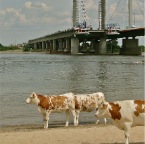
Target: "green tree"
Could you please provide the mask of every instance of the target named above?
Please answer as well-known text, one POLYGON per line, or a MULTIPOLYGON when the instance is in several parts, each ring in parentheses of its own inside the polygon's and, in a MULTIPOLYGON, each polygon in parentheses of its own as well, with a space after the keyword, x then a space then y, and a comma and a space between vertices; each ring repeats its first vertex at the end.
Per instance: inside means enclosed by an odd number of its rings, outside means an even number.
POLYGON ((1 44, 0 42, 0 47, 5 47, 1 44))

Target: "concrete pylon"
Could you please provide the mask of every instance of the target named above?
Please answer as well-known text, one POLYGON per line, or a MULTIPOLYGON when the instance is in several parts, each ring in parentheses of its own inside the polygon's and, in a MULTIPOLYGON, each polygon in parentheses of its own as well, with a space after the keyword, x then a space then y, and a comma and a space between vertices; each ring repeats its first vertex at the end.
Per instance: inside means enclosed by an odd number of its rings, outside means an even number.
POLYGON ((106 0, 100 0, 99 3, 99 9, 98 7, 99 11, 99 30, 105 30, 106 22, 106 0))
POLYGON ((79 15, 78 4, 78 0, 73 0, 73 4, 72 15, 72 26, 73 28, 76 24, 77 23, 79 22, 79 15))
POLYGON ((34 43, 34 49, 37 49, 37 43, 34 43))
POLYGON ((100 37, 99 46, 99 54, 107 54, 107 48, 106 45, 107 47, 106 43, 106 39, 107 38, 103 37, 101 39, 100 37))
POLYGON ((77 38, 72 38, 71 41, 71 54, 78 54, 79 50, 79 39, 77 38))
POLYGON ((129 16, 128 21, 130 29, 132 26, 132 0, 128 0, 128 8, 129 16))
POLYGON ((63 40, 61 39, 59 39, 59 47, 58 51, 61 52, 63 51, 63 40))
POLYGON ((65 50, 63 51, 67 52, 70 52, 70 41, 68 37, 66 40, 65 38, 65 50))
POLYGON ((123 44, 121 50, 120 51, 120 55, 141 55, 141 49, 138 48, 138 42, 139 44, 138 39, 124 39, 123 38, 122 43, 123 44))
POLYGON ((56 50, 56 40, 54 38, 53 43, 53 50, 51 51, 55 52, 56 50))

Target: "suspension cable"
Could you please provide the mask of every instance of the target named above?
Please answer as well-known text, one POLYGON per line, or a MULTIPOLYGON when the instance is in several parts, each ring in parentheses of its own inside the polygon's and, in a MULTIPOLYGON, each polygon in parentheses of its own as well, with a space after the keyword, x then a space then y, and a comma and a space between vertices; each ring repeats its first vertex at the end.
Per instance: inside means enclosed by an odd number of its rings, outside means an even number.
POLYGON ((138 0, 135 1, 137 2, 140 12, 141 10, 141 13, 144 17, 144 11, 143 11, 141 6, 140 5, 138 0))
POLYGON ((120 4, 121 0, 118 1, 120 2, 118 2, 116 7, 113 12, 113 13, 110 18, 108 22, 110 22, 110 21, 115 13, 117 9, 117 6, 120 4))

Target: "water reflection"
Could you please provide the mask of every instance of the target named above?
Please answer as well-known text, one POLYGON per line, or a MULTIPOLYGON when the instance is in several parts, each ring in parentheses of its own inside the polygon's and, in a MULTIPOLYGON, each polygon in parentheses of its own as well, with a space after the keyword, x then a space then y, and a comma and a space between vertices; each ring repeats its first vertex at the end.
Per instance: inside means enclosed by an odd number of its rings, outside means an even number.
POLYGON ((107 73, 108 75, 107 64, 104 62, 101 62, 100 61, 99 66, 98 81, 99 79, 98 83, 99 81, 99 87, 100 91, 102 91, 103 93, 104 89, 106 89, 106 82, 108 78, 108 77, 107 73))

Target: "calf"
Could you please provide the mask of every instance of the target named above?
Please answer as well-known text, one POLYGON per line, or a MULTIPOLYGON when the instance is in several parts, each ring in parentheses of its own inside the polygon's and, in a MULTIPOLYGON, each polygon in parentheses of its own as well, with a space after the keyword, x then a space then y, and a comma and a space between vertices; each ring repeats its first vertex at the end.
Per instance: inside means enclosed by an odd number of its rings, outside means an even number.
MULTIPOLYGON (((103 102, 105 102, 105 98, 103 93, 101 92, 96 92, 98 93, 86 94, 79 94, 75 95, 75 103, 76 119, 76 123, 78 126, 79 122, 79 114, 81 111, 85 111, 90 112, 94 110, 96 110, 96 107, 97 109, 99 105, 103 102)), ((107 121, 105 117, 104 119, 105 123, 105 125, 107 121)), ((100 121, 98 120, 97 120, 96 124, 100 121)))
POLYGON ((141 100, 127 100, 125 101, 110 102, 106 102, 102 104, 101 105, 97 110, 96 113, 97 118, 98 117, 111 117, 114 123, 119 129, 124 130, 125 134, 126 140, 125 144, 129 144, 129 139, 130 131, 131 127, 138 126, 144 126, 145 124, 145 101, 141 100))
POLYGON ((51 112, 64 112, 65 110, 66 116, 66 125, 64 126, 68 126, 69 122, 69 111, 71 111, 73 115, 74 119, 74 125, 76 125, 76 121, 75 106, 75 102, 74 97, 72 93, 68 93, 69 97, 63 96, 64 95, 58 96, 48 96, 37 94, 33 92, 30 97, 29 96, 26 100, 27 104, 36 104, 38 106, 38 110, 42 113, 43 117, 44 124, 44 128, 48 128, 48 126, 49 116, 51 112))

